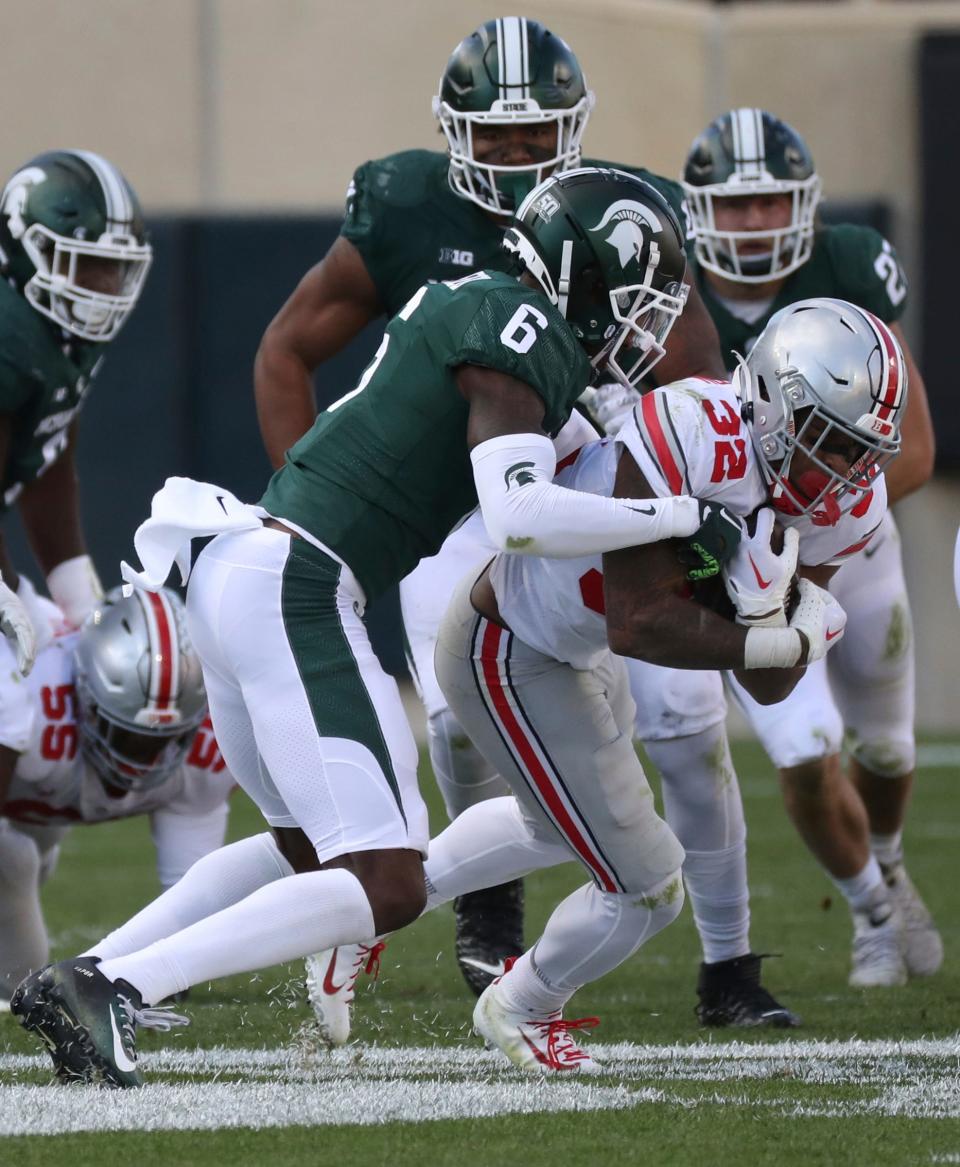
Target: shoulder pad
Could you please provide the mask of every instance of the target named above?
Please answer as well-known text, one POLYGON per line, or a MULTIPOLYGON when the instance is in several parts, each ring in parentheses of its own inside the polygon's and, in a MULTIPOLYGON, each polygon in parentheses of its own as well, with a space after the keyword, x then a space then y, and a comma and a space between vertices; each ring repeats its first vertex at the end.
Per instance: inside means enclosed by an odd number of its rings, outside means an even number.
POLYGON ((364 163, 355 173, 354 184, 370 199, 390 206, 411 207, 431 196, 446 179, 449 163, 445 154, 423 150, 409 150, 364 163))

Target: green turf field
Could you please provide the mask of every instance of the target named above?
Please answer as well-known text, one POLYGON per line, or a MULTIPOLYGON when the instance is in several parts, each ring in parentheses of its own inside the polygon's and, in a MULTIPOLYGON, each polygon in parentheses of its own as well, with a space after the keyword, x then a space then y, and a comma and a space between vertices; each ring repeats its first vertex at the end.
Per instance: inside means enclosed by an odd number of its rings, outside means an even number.
MULTIPOLYGON (((804 1019, 796 1031, 700 1031, 693 1016, 698 950, 689 911, 616 973, 577 995, 567 1016, 597 1014, 603 1024, 591 1034, 611 1073, 588 1082, 531 1080, 484 1052, 470 1031, 471 1006, 452 958, 452 915, 443 909, 390 941, 378 982, 360 984, 354 1044, 331 1055, 310 1042, 304 995, 294 966, 197 988, 185 1008, 194 1022, 188 1029, 142 1037, 147 1089, 122 1093, 50 1085, 45 1059, 9 1017, 0 1018, 0 1145, 0 1165, 12 1164, 295 1164, 591 1164, 604 1159, 655 1164, 853 1164, 960 1163, 960 980, 956 973, 960 895, 956 872, 958 749, 927 747, 907 836, 909 868, 943 930, 947 962, 938 977, 897 990, 854 991, 846 986, 850 925, 846 911, 790 829, 781 808, 775 779, 754 746, 735 749, 749 821, 754 950, 783 954, 766 965, 765 982, 804 1019)), ((155 889, 152 848, 145 820, 73 831, 44 901, 58 956, 78 951, 135 910, 155 889)), ((533 938, 552 904, 584 878, 572 866, 528 880, 528 938, 533 938)), ((238 796, 230 824, 234 837, 260 830, 255 811, 238 796)))

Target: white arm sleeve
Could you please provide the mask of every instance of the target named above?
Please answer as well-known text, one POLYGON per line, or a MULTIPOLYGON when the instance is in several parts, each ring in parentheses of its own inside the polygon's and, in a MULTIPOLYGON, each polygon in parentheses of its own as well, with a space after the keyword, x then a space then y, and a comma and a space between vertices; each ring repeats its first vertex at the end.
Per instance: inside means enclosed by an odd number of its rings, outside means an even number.
POLYGON ((471 455, 479 503, 489 535, 501 551, 553 558, 573 558, 694 534, 700 525, 698 500, 687 496, 639 500, 610 498, 557 486, 552 481, 556 466, 554 444, 543 434, 514 434, 495 437, 476 446, 471 455))

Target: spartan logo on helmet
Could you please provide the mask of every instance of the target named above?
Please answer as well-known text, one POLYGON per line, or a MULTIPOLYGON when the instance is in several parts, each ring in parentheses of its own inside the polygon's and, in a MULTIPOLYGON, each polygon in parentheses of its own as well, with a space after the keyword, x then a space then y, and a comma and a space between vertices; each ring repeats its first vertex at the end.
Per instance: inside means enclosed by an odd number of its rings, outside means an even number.
MULTIPOLYGON (((613 221, 615 225, 605 241, 617 249, 621 266, 626 267, 631 260, 639 265, 648 241, 641 224, 645 225, 657 234, 663 231, 663 224, 659 217, 646 206, 631 200, 621 200, 608 208, 600 222, 590 230, 594 232, 602 231, 613 221)), ((659 257, 659 249, 653 239, 651 245, 650 263, 655 267, 659 257)))
POLYGON ((46 180, 47 174, 42 168, 28 166, 12 176, 4 189, 0 203, 0 214, 6 216, 8 229, 13 238, 20 239, 26 229, 27 224, 23 216, 31 187, 46 180))

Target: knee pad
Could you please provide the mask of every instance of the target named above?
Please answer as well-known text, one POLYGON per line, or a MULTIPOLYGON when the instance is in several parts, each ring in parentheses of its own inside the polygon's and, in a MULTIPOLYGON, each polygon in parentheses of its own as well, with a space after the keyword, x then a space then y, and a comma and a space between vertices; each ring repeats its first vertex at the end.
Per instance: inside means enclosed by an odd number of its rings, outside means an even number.
POLYGON ((632 907, 642 908, 650 913, 651 921, 648 935, 653 935, 672 922, 680 915, 685 899, 685 895, 681 869, 678 868, 665 879, 646 891, 642 895, 628 897, 632 907))
POLYGON ((868 741, 863 740, 853 732, 849 736, 848 744, 851 755, 863 769, 881 778, 900 778, 913 772, 916 762, 916 745, 912 732, 908 735, 895 732, 886 737, 879 735, 868 741))
POLYGON ((490 798, 506 796, 511 793, 509 787, 476 747, 453 712, 448 707, 430 715, 427 722, 428 747, 432 766, 448 815, 452 820, 469 807, 490 798))

